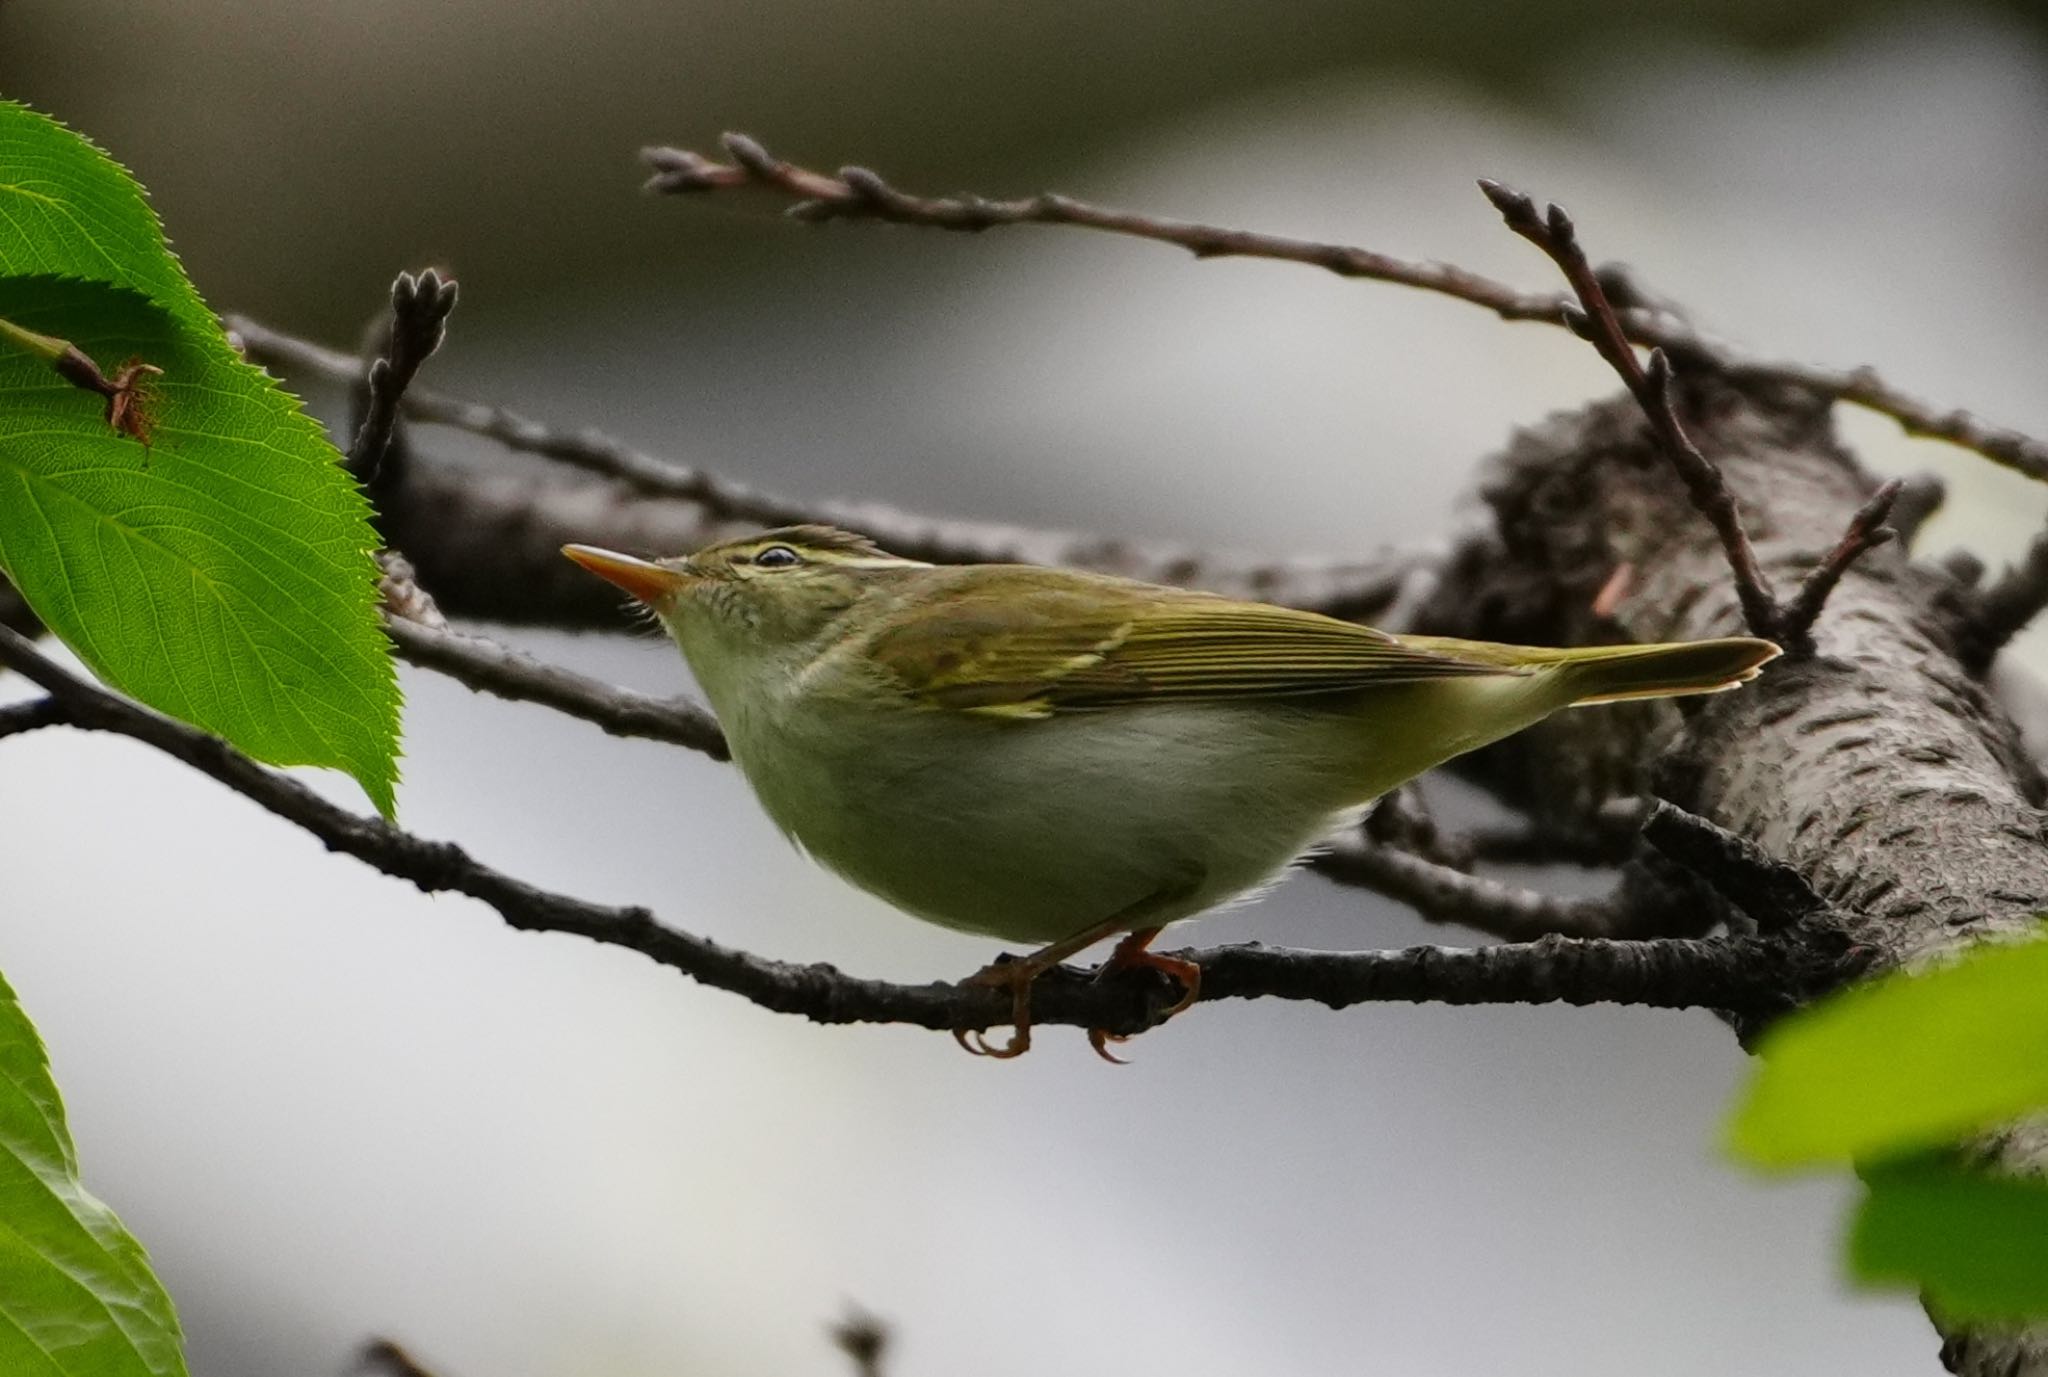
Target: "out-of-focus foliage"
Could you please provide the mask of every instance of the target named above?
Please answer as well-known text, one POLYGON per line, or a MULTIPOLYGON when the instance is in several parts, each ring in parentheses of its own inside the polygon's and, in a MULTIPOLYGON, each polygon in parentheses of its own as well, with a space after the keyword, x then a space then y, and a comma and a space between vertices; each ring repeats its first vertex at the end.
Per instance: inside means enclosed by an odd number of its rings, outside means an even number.
POLYGON ((1850 1245, 1851 1266, 1859 1279, 1876 1284, 1908 1284, 1922 1291, 1933 1308, 1955 1320, 2012 1323, 2048 1314, 2048 1182, 1990 1176, 1934 1161, 1914 1161, 1868 1169, 1864 1174, 1870 1191, 1857 1219, 1850 1245))
POLYGON ((1935 970, 1890 975, 1785 1020, 1764 1038, 1751 1079, 1728 1125, 1733 1151, 1759 1165, 1781 1167, 1855 1161, 1868 1188, 1850 1243, 1850 1269, 1863 1282, 1919 1287, 1938 1309, 1958 1319, 2014 1321, 2048 1314, 2048 1183, 2000 1176, 1926 1154, 1926 1149, 2048 1108, 2048 939, 1980 949, 1935 970))
POLYGON ((108 1208, 80 1185, 76 1159, 42 1043, 11 989, 0 979, 0 1222, 0 1369, 12 1377, 185 1377, 181 1335, 171 1302, 155 1278, 142 1248, 108 1208))
POLYGON ((1763 1042, 1756 1071, 1730 1124, 1731 1144, 1739 1154, 1766 1166, 1789 1166, 1881 1156, 1940 1144, 2048 1103, 2048 941, 1978 951, 1953 965, 1924 973, 1896 974, 1850 991, 1778 1026, 1763 1042))

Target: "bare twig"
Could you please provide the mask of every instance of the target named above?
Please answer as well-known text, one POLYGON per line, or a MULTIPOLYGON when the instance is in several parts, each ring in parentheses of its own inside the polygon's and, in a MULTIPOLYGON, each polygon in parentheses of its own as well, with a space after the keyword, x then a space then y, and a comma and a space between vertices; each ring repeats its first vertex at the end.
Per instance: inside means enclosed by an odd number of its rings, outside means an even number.
POLYGON ((0 706, 0 739, 62 723, 65 719, 60 705, 52 698, 45 696, 36 699, 0 706))
MULTIPOLYGON (((1073 226, 1176 245, 1202 258, 1251 257, 1314 266, 1347 278, 1383 281, 1438 293, 1487 309, 1504 320, 1564 324, 1568 296, 1527 292, 1452 265, 1401 259, 1358 247, 1206 225, 1127 212, 1050 194, 1004 202, 976 196, 922 198, 903 193, 866 168, 845 168, 835 177, 782 161, 743 134, 724 137, 729 165, 678 148, 643 149, 643 159, 654 170, 647 187, 657 192, 702 193, 749 186, 764 186, 792 199, 789 214, 804 220, 868 219, 968 232, 1025 224, 1073 226)), ((1785 383, 1885 415, 1911 435, 1952 443, 2038 480, 2048 481, 2048 442, 1916 399, 1867 368, 1836 370, 1792 362, 1749 359, 1698 333, 1672 311, 1632 303, 1616 315, 1625 338, 1741 377, 1785 383)))
POLYGON ((669 193, 701 192, 753 185, 773 188, 795 199, 788 212, 799 220, 870 219, 966 232, 1026 224, 1075 226, 1176 245, 1200 258, 1249 257, 1313 265, 1343 277, 1386 281, 1436 291, 1487 307, 1510 321, 1554 318, 1556 297, 1524 292, 1452 265, 1411 262, 1362 248, 1217 227, 1111 209, 1051 193, 1004 202, 971 195, 927 199, 905 194, 868 169, 848 166, 832 177, 781 161, 747 135, 729 132, 722 140, 734 163, 723 165, 686 150, 658 146, 643 150, 642 159, 654 170, 647 189, 669 193))
POLYGON ((366 487, 377 483, 398 422, 400 402, 423 363, 436 351, 445 336, 446 321, 458 301, 458 283, 430 268, 416 274, 400 273, 391 285, 388 333, 381 357, 371 360, 364 381, 367 393, 366 411, 348 452, 348 469, 366 487))
MULTIPOLYGON (((879 503, 834 501, 800 501, 770 493, 643 452, 595 431, 563 431, 499 408, 461 401, 416 386, 405 393, 400 410, 413 420, 456 427, 630 486, 635 492, 697 503, 711 520, 773 525, 823 521, 863 532, 900 555, 942 563, 1007 562, 1082 567, 1165 583, 1195 584, 1223 593, 1319 610, 1338 616, 1373 616, 1393 602, 1407 579, 1429 561, 1430 551, 1395 552, 1379 560, 1266 562, 1184 548, 1013 525, 935 518, 879 503)), ((253 361, 283 369, 303 369, 346 383, 361 374, 360 360, 237 316, 225 321, 253 361)), ((602 540, 601 534, 584 529, 553 540, 602 540)))
POLYGON ((0 578, 0 624, 9 627, 26 635, 39 636, 44 631, 41 622, 30 609, 17 588, 4 578, 0 578))
POLYGON ((1779 635, 1779 607, 1744 529, 1737 504, 1722 475, 1689 438, 1678 419, 1673 402, 1669 363, 1662 351, 1653 351, 1647 366, 1640 364, 1577 238, 1575 226, 1563 208, 1553 203, 1540 215, 1531 196, 1482 178, 1478 185, 1512 231, 1529 240, 1554 260, 1577 293, 1579 306, 1561 305, 1560 317, 1573 332, 1589 342, 1614 369, 1637 400, 1697 508, 1714 527, 1731 570, 1747 624, 1754 634, 1769 639, 1779 635))
POLYGON ((1885 524, 1900 493, 1903 480, 1895 479, 1885 482, 1855 514, 1835 547, 1807 576, 1792 599, 1780 610, 1779 635, 1787 650, 1807 654, 1813 651, 1812 627, 1843 574, 1863 554, 1894 539, 1899 532, 1885 524))
POLYGON ((1786 363, 1772 364, 1726 360, 1724 364, 1733 377, 1765 378, 1790 383, 1889 417, 1908 435, 1945 442, 1969 450, 2037 481, 2048 481, 2048 443, 2010 428, 1988 424, 1966 410, 1943 407, 1917 399, 1888 383, 1870 367, 1836 370, 1786 363))
POLYGON ((386 614, 385 627, 400 655, 414 664, 445 674, 474 689, 508 699, 541 704, 594 724, 615 736, 656 740, 686 747, 720 761, 730 760, 730 752, 718 724, 707 710, 685 698, 662 698, 633 691, 538 660, 488 639, 386 614))
MULTIPOLYGON (((535 887, 479 862, 454 844, 422 839, 375 818, 354 815, 287 776, 265 770, 218 739, 118 698, 68 673, 15 633, 0 628, 0 663, 25 675, 61 705, 67 725, 125 735, 164 752, 309 832, 324 844, 428 892, 458 892, 488 903, 515 929, 573 934, 627 949, 767 1008, 824 1023, 891 1022, 938 1030, 977 1030, 1009 1021, 1008 996, 985 986, 941 983, 908 986, 848 976, 830 965, 773 961, 664 926, 646 908, 609 906, 535 887)), ((1202 1000, 1267 997, 1315 1001, 1335 1008, 1366 1001, 1473 1003, 1623 1003, 1768 1012, 1782 1009, 1844 977, 1840 957, 1752 939, 1611 941, 1552 938, 1466 950, 1426 946, 1393 951, 1323 953, 1244 946, 1188 952, 1203 967, 1202 1000)), ((1063 967, 1034 986, 1033 1009, 1037 1021, 1131 1033, 1148 1026, 1175 999, 1171 983, 1146 972, 1124 972, 1099 980, 1063 967)))
POLYGON ((1882 524, 1899 492, 1897 480, 1880 487, 1853 519, 1834 549, 1806 578, 1790 603, 1780 603, 1772 591, 1743 526, 1740 509, 1720 469, 1697 448, 1677 416, 1669 355, 1659 347, 1641 365, 1600 278, 1586 257, 1569 214, 1554 202, 1539 215, 1531 196, 1483 178, 1478 185, 1512 230, 1540 248, 1558 265, 1578 296, 1579 304, 1560 307, 1562 323, 1593 345, 1621 378, 1649 420, 1661 448, 1686 487, 1694 505, 1713 525, 1729 566, 1748 627, 1756 635, 1781 642, 1789 654, 1806 655, 1815 651, 1811 630, 1834 587, 1855 559, 1896 535, 1882 524))
POLYGON ((1994 583, 1976 593, 1971 609, 1966 663, 1980 674, 2013 637, 2026 627, 2048 604, 2048 530, 2035 535, 2019 562, 2007 569, 1994 583))
POLYGON ((1896 533, 1901 544, 1910 546, 1927 520, 1936 514, 1945 502, 1947 491, 1945 482, 1937 475, 1927 472, 1919 472, 1905 478, 1887 523, 1896 533))
MULTIPOLYGON (((715 517, 771 525, 826 519, 820 509, 642 451, 593 429, 571 431, 552 426, 509 409, 455 398, 424 388, 414 388, 403 396, 402 413, 412 420, 451 427, 487 438, 514 450, 535 455, 627 484, 639 492, 698 503, 715 517)), ((350 381, 360 373, 361 363, 352 355, 288 335, 245 316, 229 315, 223 321, 252 361, 274 368, 315 373, 339 381, 350 381)))
POLYGON ((1548 933, 1587 938, 1608 938, 1640 931, 1639 919, 1619 896, 1565 897, 1548 895, 1465 873, 1404 850, 1346 837, 1312 860, 1315 869, 1341 882, 1360 886, 1402 902, 1431 923, 1455 923, 1511 941, 1525 941, 1548 933))
POLYGON ((433 599, 418 583, 408 560, 396 551, 384 551, 378 557, 382 574, 378 585, 386 630, 399 654, 413 664, 445 674, 472 689, 516 701, 534 702, 598 725, 613 736, 658 740, 691 748, 722 762, 732 758, 721 728, 708 710, 684 698, 656 698, 537 660, 488 638, 452 631, 433 599))

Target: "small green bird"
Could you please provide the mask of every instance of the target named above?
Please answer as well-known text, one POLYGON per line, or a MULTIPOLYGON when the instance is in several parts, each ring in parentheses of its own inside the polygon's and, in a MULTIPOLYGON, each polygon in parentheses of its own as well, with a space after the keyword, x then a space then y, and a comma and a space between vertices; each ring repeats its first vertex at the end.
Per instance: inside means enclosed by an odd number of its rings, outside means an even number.
MULTIPOLYGON (((1011 992, 1015 1034, 1002 1046, 959 1038, 973 1052, 1012 1058, 1030 1047, 1030 985, 1040 973, 1092 944, 1121 935, 1104 970, 1146 966, 1172 975, 1185 990, 1176 1013, 1198 996, 1197 965, 1147 950, 1163 927, 1259 890, 1379 797, 1434 765, 1508 735, 1570 705, 1717 691, 1750 680, 1779 647, 1757 638, 1553 650, 1387 633, 1317 614, 1085 572, 1016 565, 936 566, 891 555, 855 533, 799 525, 715 544, 688 557, 652 562, 576 544, 564 554, 643 602, 676 641, 726 733, 735 759, 776 825, 819 862, 909 913, 949 927, 1040 948, 969 978, 1011 992)), ((1105 1056, 1111 1035, 1093 1030, 1090 1042, 1105 1056)))

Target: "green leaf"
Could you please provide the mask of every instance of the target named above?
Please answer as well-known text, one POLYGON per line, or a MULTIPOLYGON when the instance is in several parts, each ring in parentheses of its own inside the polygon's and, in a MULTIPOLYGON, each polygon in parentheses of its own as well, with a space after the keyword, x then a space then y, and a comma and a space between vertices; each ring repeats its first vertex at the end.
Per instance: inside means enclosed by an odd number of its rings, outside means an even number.
POLYGON ((1850 1266, 1859 1279, 1872 1284, 1908 1284, 1922 1290, 1931 1307, 1948 1319, 1967 1322, 2019 1322, 2048 1315, 2048 1182, 1988 1175, 1927 1159, 1866 1170, 1869 1192, 1857 1218, 1850 1244, 1850 1266))
POLYGON ((81 1187, 72 1145, 41 1041, 5 980, 0 978, 0 1371, 11 1377, 185 1377, 181 1334, 172 1305, 152 1271, 142 1248, 107 1207, 81 1187))
POLYGON ((260 370, 242 362, 168 248, 139 185, 81 137, 20 106, 0 101, 0 318, 75 343, 110 372, 130 355, 161 367, 150 449, 107 428, 101 398, 66 384, 38 357, 0 344, 0 565, 38 615, 108 683, 160 710, 220 735, 269 763, 334 766, 352 773, 384 815, 394 810, 399 699, 389 652, 377 615, 369 509, 318 426, 260 370))
POLYGON ((1924 972, 1892 974, 1783 1020, 1762 1040, 1755 1070, 1728 1126, 1732 1149, 1760 1164, 1778 1166, 1891 1155, 1941 1144, 2048 1105, 2048 941, 1979 947, 1952 964, 1924 972))

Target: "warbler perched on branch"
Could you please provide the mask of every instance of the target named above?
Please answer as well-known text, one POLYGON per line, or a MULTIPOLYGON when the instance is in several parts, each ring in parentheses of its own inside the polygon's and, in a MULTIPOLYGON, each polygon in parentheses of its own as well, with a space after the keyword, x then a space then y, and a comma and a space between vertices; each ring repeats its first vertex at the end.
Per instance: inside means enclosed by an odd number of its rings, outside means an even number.
MULTIPOLYGON (((955 1034, 970 1051, 1011 1058, 1030 1047, 1030 986, 1039 974, 1092 944, 1121 936, 1103 969, 1152 967, 1182 984, 1178 1013, 1199 994, 1199 967, 1147 949, 1163 927, 1256 891, 1377 798, 1436 764, 1525 728, 1564 706, 1718 691, 1749 680, 1779 649, 1763 639, 1549 649, 1386 633, 1317 614, 1084 572, 1015 565, 936 566, 895 556, 855 533, 799 525, 715 544, 690 556, 652 562, 576 544, 564 553, 645 604, 676 641, 727 735, 733 756, 774 822, 819 862, 911 914, 953 928, 1039 948, 969 978, 1011 993, 1014 1034, 1000 1045, 955 1034)), ((1096 1029, 1090 1041, 1104 1056, 1112 1036, 1096 1029)))

